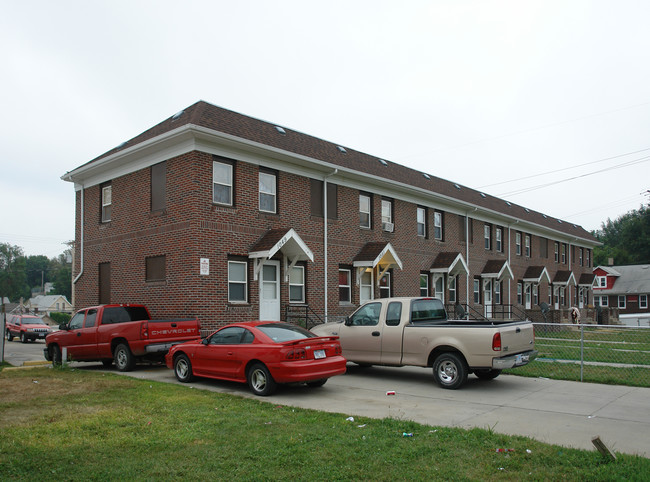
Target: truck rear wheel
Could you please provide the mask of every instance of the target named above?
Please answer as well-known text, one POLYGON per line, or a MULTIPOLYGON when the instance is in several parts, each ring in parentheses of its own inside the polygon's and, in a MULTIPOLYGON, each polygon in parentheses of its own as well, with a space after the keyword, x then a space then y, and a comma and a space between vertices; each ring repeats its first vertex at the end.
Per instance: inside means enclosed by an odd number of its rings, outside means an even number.
POLYGON ((116 348, 114 354, 114 359, 115 365, 119 371, 125 372, 133 370, 135 363, 135 358, 132 353, 127 344, 119 344, 116 348))
POLYGON ((455 353, 443 353, 436 358, 433 364, 433 372, 435 380, 442 388, 451 389, 456 389, 461 387, 466 381, 468 374, 468 367, 463 357, 455 353))

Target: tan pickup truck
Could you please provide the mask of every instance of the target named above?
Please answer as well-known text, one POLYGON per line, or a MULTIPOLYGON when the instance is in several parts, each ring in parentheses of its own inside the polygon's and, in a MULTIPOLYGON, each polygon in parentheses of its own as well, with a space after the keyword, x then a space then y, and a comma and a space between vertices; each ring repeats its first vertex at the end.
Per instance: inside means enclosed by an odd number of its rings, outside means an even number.
POLYGON ((437 383, 444 388, 455 389, 462 386, 471 372, 481 379, 492 379, 497 377, 503 369, 525 365, 535 358, 533 325, 527 321, 488 321, 448 320, 443 303, 438 298, 387 298, 370 301, 364 304, 343 322, 321 324, 310 330, 319 336, 334 335, 339 336, 344 356, 347 360, 363 365, 406 366, 431 366, 437 383))

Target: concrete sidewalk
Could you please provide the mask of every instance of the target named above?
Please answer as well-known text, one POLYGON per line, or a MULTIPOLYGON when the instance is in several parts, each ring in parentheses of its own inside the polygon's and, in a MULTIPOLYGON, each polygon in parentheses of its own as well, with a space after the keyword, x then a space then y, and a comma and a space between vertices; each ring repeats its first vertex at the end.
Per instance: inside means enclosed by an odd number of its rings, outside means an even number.
MULTIPOLYGON (((428 425, 467 428, 478 427, 505 434, 527 436, 547 443, 595 451, 591 439, 597 435, 613 451, 650 457, 650 388, 604 385, 502 375, 495 380, 486 382, 470 376, 466 385, 459 390, 440 389, 433 381, 431 369, 408 367, 397 368, 379 367, 362 368, 348 363, 348 374, 330 379, 322 388, 312 389, 302 386, 282 387, 271 397, 261 399, 251 394, 246 385, 205 379, 200 379, 188 385, 195 388, 259 399, 272 403, 340 413, 346 416, 411 420, 428 425), (395 391, 396 395, 387 395, 387 391, 395 391)), ((162 366, 145 366, 124 374, 136 378, 172 383, 177 383, 172 371, 162 366)), ((119 373, 113 368, 107 370, 101 364, 75 363, 74 367, 119 373)), ((13 360, 8 356, 7 362, 21 366, 25 356, 13 360)), ((16 346, 14 352, 23 351, 16 346)))

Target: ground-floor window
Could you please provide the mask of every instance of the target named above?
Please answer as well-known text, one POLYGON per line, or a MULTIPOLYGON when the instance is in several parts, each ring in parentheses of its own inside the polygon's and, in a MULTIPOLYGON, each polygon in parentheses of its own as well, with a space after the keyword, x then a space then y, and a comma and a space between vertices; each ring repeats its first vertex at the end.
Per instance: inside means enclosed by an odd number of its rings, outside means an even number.
POLYGON ((647 309, 648 307, 647 295, 643 294, 645 295, 639 295, 639 308, 643 309, 647 309))
POLYGON ((521 282, 520 282, 518 283, 517 284, 517 304, 522 305, 523 303, 523 286, 521 282))
POLYGON ((242 261, 228 261, 228 302, 247 302, 247 263, 242 261))
POLYGON ((445 276, 441 275, 435 278, 434 285, 434 297, 439 299, 444 302, 444 277, 445 276))
POLYGON ((351 269, 339 269, 339 303, 351 303, 351 269))
POLYGON ((499 306, 502 302, 501 295, 501 282, 499 281, 495 281, 494 286, 494 303, 499 306))
POLYGON ((454 304, 457 300, 456 281, 456 277, 452 277, 449 281, 449 302, 454 304))
POLYGON ((305 303, 305 272, 304 267, 300 266, 296 266, 291 269, 289 277, 289 301, 292 303, 305 303))
POLYGON ((361 274, 360 283, 359 281, 360 289, 360 303, 362 304, 369 300, 373 299, 373 288, 372 284, 373 280, 372 273, 371 271, 365 271, 361 274))
POLYGON ((379 290, 380 298, 387 298, 391 297, 391 274, 388 270, 381 279, 379 285, 379 290))
POLYGON ((480 280, 478 279, 474 279, 473 289, 474 295, 474 303, 476 304, 480 304, 480 280))
POLYGON ((425 297, 429 296, 429 278, 428 274, 420 274, 420 296, 425 297))
POLYGON ((626 296, 624 295, 619 295, 618 298, 618 308, 621 309, 625 309, 626 307, 626 296))

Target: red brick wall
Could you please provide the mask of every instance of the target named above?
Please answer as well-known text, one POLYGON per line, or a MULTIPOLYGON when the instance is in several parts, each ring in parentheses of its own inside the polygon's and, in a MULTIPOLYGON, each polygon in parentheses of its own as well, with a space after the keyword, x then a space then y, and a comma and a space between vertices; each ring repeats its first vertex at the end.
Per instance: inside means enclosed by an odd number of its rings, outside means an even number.
MULTIPOLYGON (((249 303, 242 305, 228 303, 227 262, 229 255, 247 257, 249 250, 269 229, 293 227, 314 254, 314 261, 306 264, 306 301, 319 315, 324 312, 323 218, 310 216, 310 179, 284 172, 278 172, 278 214, 262 214, 258 208, 258 166, 242 162, 235 163, 235 202, 232 208, 212 204, 212 155, 196 151, 167 160, 167 208, 164 213, 150 213, 150 168, 112 180, 112 220, 108 223, 100 223, 100 188, 96 186, 85 189, 84 241, 83 274, 75 286, 76 308, 98 303, 98 265, 104 262, 111 262, 111 303, 131 302, 148 304, 153 317, 198 316, 205 327, 214 327, 227 322, 257 319, 258 314, 259 286, 253 279, 253 263, 249 261, 249 303), (145 258, 166 255, 166 281, 146 282, 145 277, 145 258), (201 277, 199 270, 200 258, 210 259, 210 275, 201 277)), ((338 218, 329 222, 328 311, 331 318, 340 317, 350 313, 359 300, 359 287, 353 283, 353 305, 338 305, 338 270, 340 264, 350 265, 364 243, 381 240, 390 242, 403 263, 403 270, 393 269, 392 287, 394 296, 415 296, 419 294, 419 276, 421 271, 428 271, 440 251, 458 251, 466 258, 466 243, 461 241, 461 229, 457 214, 444 213, 444 237, 442 241, 433 239, 433 209, 427 209, 428 239, 417 236, 416 205, 395 199, 393 203, 394 233, 381 230, 381 196, 373 194, 373 230, 359 228, 359 190, 338 186, 338 218)), ((482 221, 473 220, 474 242, 469 244, 469 301, 473 303, 472 278, 480 274, 488 259, 507 259, 510 242, 506 226, 503 232, 504 253, 494 251, 494 225, 491 251, 484 250, 482 221)), ((515 256, 513 229, 511 264, 515 279, 510 284, 510 303, 516 303, 516 283, 529 265, 546 265, 552 279, 556 269, 569 269, 568 265, 556 265, 553 260, 552 241, 549 245, 549 259, 539 258, 539 243, 536 237, 531 239, 532 257, 515 256)), ((464 302, 466 298, 466 278, 463 274, 458 280, 457 300, 464 302)), ((282 275, 281 292, 282 311, 288 300, 288 286, 282 275)), ((78 192, 76 240, 80 240, 81 212, 78 192)), ((81 268, 81 248, 76 250, 76 276, 81 268)), ((508 303, 508 283, 503 282, 503 304, 508 303)), ((547 292, 540 289, 540 301, 547 301, 547 292)), ((572 265, 577 280, 580 275, 579 266, 572 265)))

